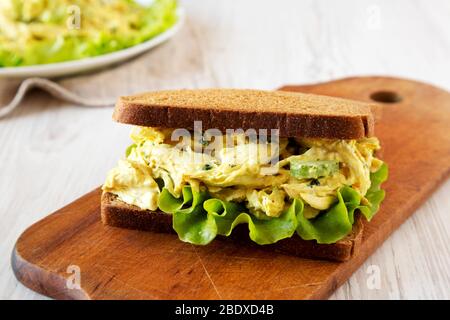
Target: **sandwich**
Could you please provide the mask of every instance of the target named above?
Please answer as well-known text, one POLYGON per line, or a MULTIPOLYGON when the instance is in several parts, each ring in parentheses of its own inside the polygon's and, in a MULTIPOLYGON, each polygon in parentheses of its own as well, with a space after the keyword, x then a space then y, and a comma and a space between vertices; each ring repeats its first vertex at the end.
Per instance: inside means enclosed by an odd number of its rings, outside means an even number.
POLYGON ((276 91, 225 89, 201 89, 152 92, 119 98, 112 117, 117 122, 133 125, 130 145, 116 167, 109 172, 102 188, 101 217, 104 225, 148 231, 176 233, 181 241, 197 245, 207 245, 216 239, 225 239, 301 257, 345 261, 356 253, 361 242, 364 226, 374 217, 386 193, 379 187, 388 177, 387 165, 375 155, 381 146, 374 134, 374 118, 370 104, 326 96, 276 91))

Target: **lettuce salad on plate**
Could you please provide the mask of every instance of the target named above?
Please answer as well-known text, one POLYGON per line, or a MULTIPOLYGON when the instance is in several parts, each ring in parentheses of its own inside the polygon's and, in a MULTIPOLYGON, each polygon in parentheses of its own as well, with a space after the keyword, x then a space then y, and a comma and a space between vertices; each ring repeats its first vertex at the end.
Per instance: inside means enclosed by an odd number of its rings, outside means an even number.
POLYGON ((176 11, 177 5, 176 0, 159 0, 147 1, 123 0, 0 0, 0 67, 10 67, 25 66, 54 63, 80 59, 102 55, 137 45, 154 37, 172 27, 177 19, 176 11))

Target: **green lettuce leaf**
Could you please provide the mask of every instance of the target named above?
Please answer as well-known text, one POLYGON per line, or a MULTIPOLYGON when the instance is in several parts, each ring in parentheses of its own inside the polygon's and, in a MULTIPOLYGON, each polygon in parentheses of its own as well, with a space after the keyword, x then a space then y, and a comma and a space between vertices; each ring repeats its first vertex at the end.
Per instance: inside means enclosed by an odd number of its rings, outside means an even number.
POLYGON ((385 191, 380 188, 381 184, 388 179, 388 167, 384 162, 379 170, 371 174, 371 186, 366 194, 365 198, 369 201, 370 205, 363 205, 357 207, 369 222, 378 210, 381 203, 384 199, 385 195, 385 191))
POLYGON ((337 192, 338 202, 325 212, 312 219, 307 219, 303 216, 303 212, 300 212, 297 216, 298 224, 297 233, 303 240, 315 240, 319 243, 333 243, 346 236, 352 229, 352 222, 350 218, 349 212, 347 209, 344 198, 342 194, 346 194, 348 190, 341 190, 337 192))
POLYGON ((343 238, 351 232, 354 221, 354 212, 358 209, 365 217, 369 222, 378 210, 381 203, 385 195, 385 191, 380 189, 380 185, 388 179, 388 167, 384 163, 377 172, 371 174, 371 186, 366 194, 365 198, 369 201, 369 205, 361 205, 361 198, 360 194, 350 187, 346 186, 342 187, 338 192, 338 202, 325 212, 314 218, 309 220, 304 218, 303 214, 296 216, 299 222, 297 230, 297 234, 304 240, 315 240, 319 243, 329 244, 334 243, 343 238))
POLYGON ((158 206, 163 212, 173 214, 173 227, 182 241, 202 245, 207 244, 213 240, 217 234, 217 228, 211 216, 206 214, 202 205, 207 198, 207 192, 193 192, 190 186, 185 186, 182 191, 182 195, 178 198, 174 197, 167 189, 163 188, 158 201, 158 206))
POLYGON ((212 216, 216 224, 218 234, 225 236, 229 236, 236 225, 247 224, 249 231, 249 237, 255 242, 259 244, 269 244, 277 242, 278 240, 291 237, 294 233, 297 225, 296 214, 304 209, 301 201, 294 200, 293 204, 277 218, 265 219, 259 219, 247 212, 245 207, 213 198, 206 201, 203 206, 208 216, 212 216))
POLYGON ((367 205, 361 205, 361 195, 350 187, 344 186, 338 192, 337 201, 331 208, 312 219, 306 219, 303 214, 304 204, 300 199, 294 199, 290 207, 277 218, 259 219, 248 213, 245 207, 236 203, 223 201, 209 196, 206 191, 193 191, 190 186, 185 186, 179 198, 174 197, 167 189, 163 188, 158 203, 160 210, 173 215, 173 227, 182 241, 200 245, 208 244, 218 235, 229 236, 238 224, 247 224, 250 239, 260 245, 271 244, 283 239, 292 237, 295 232, 304 240, 315 240, 319 243, 330 244, 342 239, 351 232, 354 221, 354 210, 360 210, 367 220, 372 219, 384 197, 384 191, 380 189, 380 184, 387 179, 388 170, 385 163, 379 170, 371 175, 372 184, 365 197, 371 203, 367 205))
MULTIPOLYGON (((259 244, 266 244, 273 243, 281 239, 291 237, 295 231, 297 225, 296 216, 295 205, 293 205, 278 218, 263 220, 257 218, 245 212, 245 207, 235 203, 222 201, 218 199, 212 198, 205 201, 207 194, 206 192, 197 192, 186 186, 183 188, 182 195, 178 198, 174 197, 167 189, 163 189, 160 196, 158 205, 161 210, 165 212, 173 215, 173 227, 182 241, 202 245, 210 243, 217 235, 229 236, 236 225, 244 223, 248 224, 250 238, 255 242, 259 244)), ((295 203, 303 209, 303 204, 296 200, 295 203)))

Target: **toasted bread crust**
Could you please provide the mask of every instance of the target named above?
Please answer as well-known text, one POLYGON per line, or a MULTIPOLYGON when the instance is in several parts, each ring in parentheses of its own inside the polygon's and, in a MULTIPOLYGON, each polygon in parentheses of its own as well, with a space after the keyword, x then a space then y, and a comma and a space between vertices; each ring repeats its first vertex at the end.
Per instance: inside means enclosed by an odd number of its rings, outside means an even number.
POLYGON ((193 129, 194 121, 202 121, 202 130, 216 128, 222 131, 229 129, 279 129, 282 137, 301 137, 343 139, 357 139, 373 135, 374 122, 370 104, 338 98, 307 94, 277 91, 246 90, 230 89, 204 89, 202 90, 179 90, 152 92, 120 98, 116 105, 113 116, 114 120, 123 123, 144 126, 193 129))
MULTIPOLYGON (((363 227, 362 220, 358 217, 356 220, 351 234, 334 244, 319 244, 315 241, 307 241, 302 239, 296 235, 290 238, 281 240, 274 244, 261 246, 257 245, 248 239, 248 230, 242 226, 239 226, 235 229, 230 237, 221 237, 221 239, 227 239, 227 241, 237 241, 245 245, 261 247, 271 250, 304 258, 319 259, 338 261, 345 261, 351 258, 358 250, 362 241, 363 227)), ((174 233, 172 226, 172 216, 159 211, 142 210, 135 206, 129 205, 117 199, 116 195, 109 193, 103 192, 101 202, 101 217, 104 224, 109 226, 139 230, 167 233, 174 233)))

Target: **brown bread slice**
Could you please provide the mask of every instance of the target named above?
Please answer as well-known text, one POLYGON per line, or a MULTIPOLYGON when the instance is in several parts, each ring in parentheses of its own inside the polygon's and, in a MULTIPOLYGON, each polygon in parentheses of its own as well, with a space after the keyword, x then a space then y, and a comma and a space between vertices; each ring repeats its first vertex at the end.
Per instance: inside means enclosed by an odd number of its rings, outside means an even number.
MULTIPOLYGON (((230 237, 220 237, 229 241, 238 241, 244 245, 253 246, 279 252, 304 258, 321 259, 340 261, 345 261, 351 258, 358 250, 362 241, 363 227, 362 219, 359 216, 356 220, 351 234, 334 244, 317 244, 316 241, 307 241, 302 239, 296 235, 290 238, 279 241, 275 244, 260 246, 249 240, 248 233, 244 226, 239 226, 235 229, 230 237)), ((106 225, 116 227, 155 232, 174 233, 172 226, 172 216, 159 211, 154 212, 147 210, 143 210, 135 206, 127 204, 121 201, 113 194, 104 192, 101 201, 101 214, 102 222, 106 225)))
POLYGON ((357 139, 373 135, 374 122, 370 104, 332 97, 289 92, 273 91, 228 89, 203 89, 199 90, 179 90, 150 92, 131 96, 121 97, 117 103, 112 117, 118 122, 142 126, 193 129, 194 121, 202 121, 202 129, 216 128, 222 131, 229 129, 279 129, 282 137, 301 137, 347 139, 357 139))

